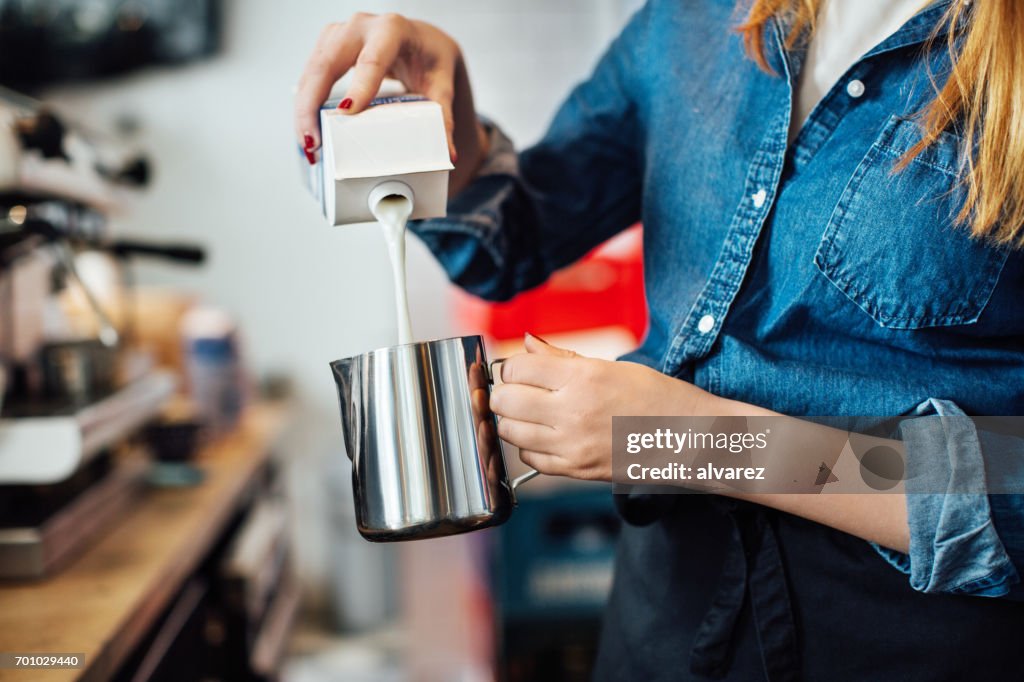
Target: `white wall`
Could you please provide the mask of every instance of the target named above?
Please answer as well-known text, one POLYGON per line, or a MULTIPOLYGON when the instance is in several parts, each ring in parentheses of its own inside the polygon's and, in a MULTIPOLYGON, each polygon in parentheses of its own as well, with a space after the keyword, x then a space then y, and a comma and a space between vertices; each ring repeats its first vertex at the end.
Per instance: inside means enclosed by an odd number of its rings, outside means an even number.
MULTIPOLYGON (((157 171, 154 185, 116 225, 118 233, 157 237, 173 236, 206 243, 212 255, 202 272, 147 264, 138 268, 141 281, 193 289, 237 315, 247 336, 249 356, 257 371, 285 371, 295 380, 303 406, 293 487, 301 492, 298 522, 301 569, 315 586, 326 574, 328 533, 325 521, 329 505, 318 474, 336 460, 341 447, 335 396, 327 362, 393 342, 395 337, 388 266, 381 236, 372 228, 328 228, 300 184, 291 125, 292 87, 322 25, 357 11, 395 11, 429 20, 451 33, 464 47, 480 110, 497 120, 520 145, 536 140, 568 88, 587 73, 636 0, 447 0, 390 2, 237 0, 227 3, 225 52, 208 62, 178 70, 152 71, 96 86, 63 88, 47 94, 59 109, 72 117, 102 124, 128 114, 141 120, 140 144, 152 154, 157 171)), ((414 330, 421 337, 443 336, 448 330, 445 277, 419 242, 410 245, 409 272, 414 330)))

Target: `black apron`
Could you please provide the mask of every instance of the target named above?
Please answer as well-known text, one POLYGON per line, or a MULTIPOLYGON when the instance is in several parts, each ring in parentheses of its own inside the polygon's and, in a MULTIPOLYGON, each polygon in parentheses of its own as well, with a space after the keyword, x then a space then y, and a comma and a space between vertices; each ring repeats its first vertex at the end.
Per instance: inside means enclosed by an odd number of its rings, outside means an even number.
POLYGON ((862 681, 1024 680, 1024 602, 976 597, 920 594, 909 586, 908 578, 889 565, 865 541, 791 515, 708 495, 654 495, 615 500, 625 518, 618 546, 614 583, 604 622, 594 677, 599 682, 718 680, 788 682, 793 680, 862 681))

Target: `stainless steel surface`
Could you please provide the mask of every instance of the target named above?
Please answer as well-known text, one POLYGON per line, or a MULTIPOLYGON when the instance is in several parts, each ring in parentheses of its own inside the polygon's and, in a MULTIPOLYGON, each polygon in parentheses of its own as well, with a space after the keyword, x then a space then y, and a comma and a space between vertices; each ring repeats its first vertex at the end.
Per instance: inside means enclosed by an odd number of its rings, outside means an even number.
POLYGON ((46 343, 40 350, 45 395, 49 398, 69 401, 77 405, 84 405, 108 395, 116 386, 118 348, 107 346, 97 339, 78 339, 65 341, 46 343))
POLYGON ((102 399, 85 406, 64 405, 60 411, 51 411, 47 403, 42 404, 43 409, 38 411, 30 404, 23 409, 8 397, 0 423, 0 485, 45 485, 63 481, 104 449, 123 440, 155 417, 174 394, 178 384, 176 375, 166 370, 151 370, 102 399))
POLYGON ((443 536, 497 525, 506 521, 515 503, 514 487, 537 474, 533 471, 509 482, 494 416, 489 407, 490 381, 482 338, 474 335, 384 348, 331 363, 339 394, 346 449, 352 464, 357 528, 365 538, 375 541, 393 541, 443 536))
POLYGON ((42 577, 59 569, 72 559, 126 512, 145 489, 145 477, 149 465, 140 458, 123 458, 104 477, 92 482, 41 522, 18 527, 0 527, 0 579, 26 579, 42 577))
POLYGON ((118 345, 120 341, 119 334, 108 316, 92 292, 81 277, 77 269, 72 251, 65 242, 57 242, 57 253, 62 265, 78 286, 90 308, 98 320, 99 326, 99 339, 105 346, 113 348, 118 345))

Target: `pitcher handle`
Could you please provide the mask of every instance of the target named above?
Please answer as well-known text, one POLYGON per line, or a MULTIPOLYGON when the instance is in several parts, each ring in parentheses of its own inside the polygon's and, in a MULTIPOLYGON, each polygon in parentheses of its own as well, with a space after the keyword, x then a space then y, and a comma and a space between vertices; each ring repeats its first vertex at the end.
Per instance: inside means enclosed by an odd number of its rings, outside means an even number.
POLYGON ((529 470, 512 480, 510 484, 514 493, 519 486, 527 482, 537 476, 540 472, 534 469, 529 469, 529 470))
MULTIPOLYGON (((517 489, 523 484, 536 477, 540 472, 532 468, 513 479, 510 483, 511 490, 514 496, 517 489)), ((494 380, 495 374, 495 367, 500 365, 505 362, 506 358, 499 358, 489 362, 487 366, 488 370, 487 374, 488 381, 492 386, 495 382, 494 380)), ((500 366, 497 375, 500 379, 500 366)))

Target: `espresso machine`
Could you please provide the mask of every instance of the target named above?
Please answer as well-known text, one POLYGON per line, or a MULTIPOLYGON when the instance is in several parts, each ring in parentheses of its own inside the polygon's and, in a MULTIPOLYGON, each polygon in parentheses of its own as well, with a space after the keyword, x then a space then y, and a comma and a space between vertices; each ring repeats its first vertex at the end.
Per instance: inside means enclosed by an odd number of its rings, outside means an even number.
POLYGON ((175 375, 158 367, 149 354, 132 348, 130 309, 115 312, 81 265, 88 255, 114 263, 114 273, 126 272, 125 260, 137 256, 163 258, 185 263, 202 263, 203 251, 195 246, 111 239, 108 218, 132 192, 148 183, 148 159, 129 148, 70 124, 35 101, 0 88, 0 412, 0 578, 32 578, 53 572, 101 534, 142 488, 147 465, 144 458, 123 455, 134 435, 158 414, 177 389, 175 375), (68 300, 78 312, 68 313, 68 300))

